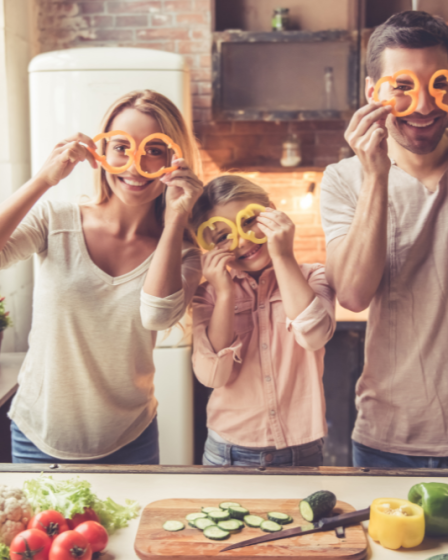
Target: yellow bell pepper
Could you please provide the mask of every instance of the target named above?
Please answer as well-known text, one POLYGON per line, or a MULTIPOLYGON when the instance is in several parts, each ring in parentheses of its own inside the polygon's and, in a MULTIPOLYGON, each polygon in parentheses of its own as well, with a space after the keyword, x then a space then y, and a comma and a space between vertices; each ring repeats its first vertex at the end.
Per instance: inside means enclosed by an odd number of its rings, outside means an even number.
POLYGON ((411 548, 418 546, 423 541, 425 532, 425 523, 424 512, 421 507, 406 500, 391 498, 381 498, 373 501, 370 510, 370 519, 368 532, 372 539, 380 543, 383 547, 391 549, 399 549, 400 547, 411 548))
POLYGON ((236 217, 236 223, 239 235, 243 238, 252 241, 253 243, 260 244, 266 243, 268 237, 258 238, 256 237, 254 232, 250 230, 246 233, 242 228, 241 223, 244 219, 249 218, 255 216, 255 210, 260 212, 266 209, 261 205, 253 203, 255 204, 249 204, 249 205, 238 213, 236 217))
POLYGON ((214 243, 208 244, 204 239, 203 234, 205 229, 208 228, 213 231, 215 228, 214 223, 218 222, 222 222, 227 224, 231 229, 231 233, 227 234, 227 239, 232 240, 231 248, 228 250, 233 251, 238 245, 238 235, 236 225, 231 221, 226 218, 222 217, 215 217, 217 216, 211 218, 207 221, 202 223, 198 229, 197 235, 197 239, 200 246, 204 249, 209 251, 213 249, 215 245, 214 243))

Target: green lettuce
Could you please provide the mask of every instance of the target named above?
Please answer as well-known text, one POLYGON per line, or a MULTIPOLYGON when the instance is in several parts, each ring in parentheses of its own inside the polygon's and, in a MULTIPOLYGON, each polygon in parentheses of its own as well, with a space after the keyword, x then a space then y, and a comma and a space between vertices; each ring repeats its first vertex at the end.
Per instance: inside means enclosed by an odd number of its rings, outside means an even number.
POLYGON ((50 509, 58 511, 66 518, 71 518, 78 513, 84 513, 84 509, 88 507, 93 509, 97 514, 101 523, 110 534, 116 530, 127 526, 130 520, 138 516, 140 506, 134 501, 126 499, 126 505, 119 505, 110 498, 101 501, 92 491, 90 483, 77 477, 67 480, 53 480, 52 476, 41 475, 38 478, 26 481, 22 487, 33 508, 39 511, 50 509))
POLYGON ((10 560, 9 547, 6 545, 2 543, 0 543, 0 560, 10 560))

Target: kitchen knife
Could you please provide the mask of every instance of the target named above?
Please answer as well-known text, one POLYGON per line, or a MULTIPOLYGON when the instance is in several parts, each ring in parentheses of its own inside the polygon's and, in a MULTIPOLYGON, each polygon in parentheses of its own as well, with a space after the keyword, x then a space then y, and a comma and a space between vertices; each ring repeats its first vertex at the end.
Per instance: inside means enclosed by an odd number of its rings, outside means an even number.
POLYGON ((324 518, 317 522, 286 530, 279 531, 233 544, 221 550, 220 552, 228 551, 234 549, 270 541, 277 540, 307 534, 326 531, 334 529, 338 527, 344 527, 348 525, 356 524, 362 521, 368 520, 370 516, 370 507, 365 509, 330 517, 324 518))

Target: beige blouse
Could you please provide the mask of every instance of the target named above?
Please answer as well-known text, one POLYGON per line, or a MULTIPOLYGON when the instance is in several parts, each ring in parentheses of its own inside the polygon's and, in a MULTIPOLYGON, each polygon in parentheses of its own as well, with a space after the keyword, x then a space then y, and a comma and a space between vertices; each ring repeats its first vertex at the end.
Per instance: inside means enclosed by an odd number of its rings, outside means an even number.
POLYGON ((34 291, 32 327, 29 338, 29 349, 19 376, 19 389, 13 401, 9 415, 23 433, 43 452, 61 459, 70 460, 96 459, 110 454, 134 440, 144 431, 156 415, 157 401, 154 395, 154 365, 152 356, 158 330, 163 330, 175 324, 182 317, 201 278, 200 251, 190 245, 184 245, 182 256, 182 290, 165 298, 157 298, 144 293, 142 289, 152 255, 132 271, 118 277, 112 277, 96 266, 90 257, 84 239, 79 206, 73 203, 44 201, 35 206, 18 227, 0 254, 0 268, 5 268, 36 253, 40 263, 34 291))

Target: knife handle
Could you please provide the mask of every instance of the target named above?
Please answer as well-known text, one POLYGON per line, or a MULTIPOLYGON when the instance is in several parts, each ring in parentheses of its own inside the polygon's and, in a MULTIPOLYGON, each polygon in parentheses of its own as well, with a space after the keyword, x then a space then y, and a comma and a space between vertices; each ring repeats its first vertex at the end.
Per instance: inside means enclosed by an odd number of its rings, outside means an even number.
POLYGON ((352 524, 356 524, 362 521, 368 520, 370 516, 370 506, 368 508, 340 515, 333 517, 324 518, 319 521, 319 525, 321 526, 323 530, 329 530, 337 527, 350 525, 352 524))

